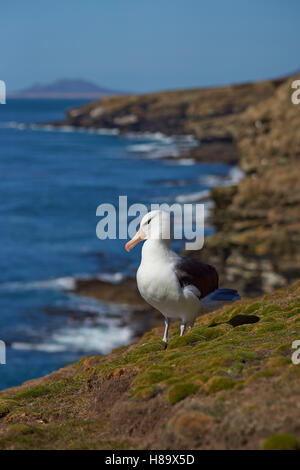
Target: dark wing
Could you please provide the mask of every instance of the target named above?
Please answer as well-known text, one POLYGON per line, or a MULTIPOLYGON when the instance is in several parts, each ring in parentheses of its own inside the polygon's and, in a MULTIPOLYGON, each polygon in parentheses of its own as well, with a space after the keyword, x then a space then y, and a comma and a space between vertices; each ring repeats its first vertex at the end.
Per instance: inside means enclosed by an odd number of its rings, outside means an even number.
POLYGON ((175 268, 175 272, 179 282, 182 288, 188 285, 193 285, 198 288, 201 294, 199 298, 203 298, 204 297, 218 288, 218 275, 216 269, 212 266, 193 259, 185 258, 181 258, 176 264, 175 268))

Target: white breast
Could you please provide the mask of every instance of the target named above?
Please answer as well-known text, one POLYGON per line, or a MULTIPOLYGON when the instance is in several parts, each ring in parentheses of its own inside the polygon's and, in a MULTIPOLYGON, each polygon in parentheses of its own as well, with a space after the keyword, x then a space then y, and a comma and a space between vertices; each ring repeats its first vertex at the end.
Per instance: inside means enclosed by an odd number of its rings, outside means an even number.
POLYGON ((200 306, 200 302, 192 288, 186 287, 182 290, 174 270, 177 255, 170 250, 166 250, 164 246, 154 246, 149 240, 143 245, 142 261, 137 273, 137 283, 139 291, 143 298, 151 305, 160 311, 163 315, 171 318, 184 319, 191 322, 199 312, 200 306))

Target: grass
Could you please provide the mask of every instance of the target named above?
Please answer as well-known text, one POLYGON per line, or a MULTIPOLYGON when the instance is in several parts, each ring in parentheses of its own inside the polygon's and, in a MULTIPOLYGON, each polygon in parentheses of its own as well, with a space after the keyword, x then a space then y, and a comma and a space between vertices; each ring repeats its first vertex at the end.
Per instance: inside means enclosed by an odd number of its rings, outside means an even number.
POLYGON ((300 450, 300 446, 299 442, 296 438, 295 436, 288 434, 278 434, 270 437, 265 441, 262 447, 262 450, 300 450))
POLYGON ((186 383, 182 382, 184 383, 179 383, 174 385, 170 387, 168 391, 167 396, 168 401, 172 404, 176 403, 187 397, 189 395, 196 393, 199 387, 193 383, 186 383))

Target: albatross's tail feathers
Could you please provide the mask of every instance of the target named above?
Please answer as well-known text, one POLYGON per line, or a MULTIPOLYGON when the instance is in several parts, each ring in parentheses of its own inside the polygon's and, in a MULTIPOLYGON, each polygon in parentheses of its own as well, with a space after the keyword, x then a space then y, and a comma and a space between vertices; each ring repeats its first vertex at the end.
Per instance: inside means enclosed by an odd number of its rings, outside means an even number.
POLYGON ((241 298, 237 290, 231 289, 218 289, 216 290, 209 295, 211 295, 211 299, 217 301, 233 301, 240 300, 241 298))
POLYGON ((219 308, 227 303, 230 303, 241 299, 240 295, 239 295, 237 290, 231 289, 217 289, 206 296, 202 300, 202 307, 207 311, 212 311, 219 308))

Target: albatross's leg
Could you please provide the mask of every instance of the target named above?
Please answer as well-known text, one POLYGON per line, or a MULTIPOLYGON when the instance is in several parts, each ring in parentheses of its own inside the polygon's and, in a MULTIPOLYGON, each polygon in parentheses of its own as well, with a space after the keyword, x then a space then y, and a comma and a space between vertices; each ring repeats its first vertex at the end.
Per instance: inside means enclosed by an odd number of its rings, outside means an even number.
POLYGON ((165 329, 163 338, 163 342, 167 343, 168 341, 168 335, 169 325, 170 321, 168 317, 165 317, 165 329))
POLYGON ((186 328, 186 322, 182 322, 181 326, 180 327, 180 336, 183 336, 186 328))
POLYGON ((192 329, 194 325, 194 321, 192 321, 191 323, 190 321, 189 328, 192 329))

